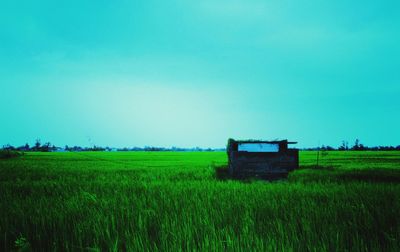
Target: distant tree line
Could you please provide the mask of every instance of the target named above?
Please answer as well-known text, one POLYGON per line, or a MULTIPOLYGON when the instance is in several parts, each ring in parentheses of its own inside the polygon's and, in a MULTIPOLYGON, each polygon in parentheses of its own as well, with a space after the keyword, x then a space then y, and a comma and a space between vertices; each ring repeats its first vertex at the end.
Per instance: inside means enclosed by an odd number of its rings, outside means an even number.
POLYGON ((224 151, 226 148, 202 148, 198 147, 188 148, 175 147, 175 146, 169 148, 163 147, 146 146, 144 147, 129 147, 131 148, 126 147, 122 148, 104 147, 94 145, 93 147, 69 146, 67 145, 63 147, 58 147, 48 142, 42 145, 39 139, 31 146, 27 143, 24 145, 16 147, 9 144, 5 145, 0 149, 5 150, 13 151, 30 152, 66 152, 71 151, 69 152, 92 151, 224 151))
MULTIPOLYGON (((194 151, 198 152, 205 151, 225 151, 227 148, 202 148, 198 147, 188 148, 175 147, 175 146, 169 148, 163 147, 146 146, 144 147, 130 147, 118 148, 95 146, 89 147, 73 146, 71 147, 67 145, 64 147, 58 147, 54 145, 49 142, 42 144, 39 138, 35 143, 31 146, 27 143, 21 146, 15 147, 9 144, 5 145, 0 149, 4 150, 26 152, 32 151, 33 152, 64 152, 69 151, 73 152, 86 151, 179 151, 194 151)), ((342 141, 341 145, 336 148, 328 145, 323 145, 318 147, 308 148, 304 148, 301 150, 314 150, 333 151, 331 150, 345 151, 350 150, 355 151, 359 151, 368 150, 373 151, 400 150, 400 145, 396 146, 376 146, 370 147, 366 146, 356 139, 353 145, 350 147, 348 141, 342 141)))
POLYGON ((317 150, 330 151, 335 150, 342 151, 346 151, 350 150, 355 151, 363 151, 367 150, 374 151, 379 151, 396 150, 400 150, 400 145, 394 146, 376 146, 370 147, 363 145, 365 144, 360 143, 359 139, 356 139, 353 145, 351 146, 350 147, 348 141, 342 141, 341 145, 336 148, 333 147, 328 145, 323 145, 319 147, 309 148, 305 148, 302 150, 317 150))
POLYGON ((15 147, 9 144, 3 146, 2 150, 21 151, 28 151, 45 152, 56 151, 57 149, 57 147, 53 145, 49 142, 47 142, 43 144, 41 144, 41 142, 38 138, 35 143, 31 147, 27 142, 26 144, 21 146, 15 147))

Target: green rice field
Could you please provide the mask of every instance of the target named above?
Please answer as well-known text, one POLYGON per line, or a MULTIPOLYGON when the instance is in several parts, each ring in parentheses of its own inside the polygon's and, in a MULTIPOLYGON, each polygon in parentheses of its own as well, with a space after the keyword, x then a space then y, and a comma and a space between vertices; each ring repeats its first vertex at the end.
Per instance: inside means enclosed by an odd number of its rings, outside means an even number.
POLYGON ((320 153, 319 166, 315 166, 317 152, 301 151, 300 156, 300 168, 289 174, 288 179, 271 182, 256 180, 231 180, 225 174, 227 159, 226 152, 76 152, 54 153, 27 153, 22 157, 0 160, 0 251, 400 251, 400 152, 335 151, 320 153))

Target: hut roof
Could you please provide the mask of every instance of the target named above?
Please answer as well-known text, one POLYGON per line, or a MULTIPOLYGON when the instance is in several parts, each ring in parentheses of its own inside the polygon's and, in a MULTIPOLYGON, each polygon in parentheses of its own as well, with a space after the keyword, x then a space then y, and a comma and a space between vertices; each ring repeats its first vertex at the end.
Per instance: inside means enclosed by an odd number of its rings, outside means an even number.
POLYGON ((290 142, 287 140, 275 140, 271 141, 261 140, 256 140, 250 139, 248 140, 233 140, 237 143, 263 143, 278 144, 282 144, 280 143, 287 144, 297 144, 297 142, 290 141, 290 142))

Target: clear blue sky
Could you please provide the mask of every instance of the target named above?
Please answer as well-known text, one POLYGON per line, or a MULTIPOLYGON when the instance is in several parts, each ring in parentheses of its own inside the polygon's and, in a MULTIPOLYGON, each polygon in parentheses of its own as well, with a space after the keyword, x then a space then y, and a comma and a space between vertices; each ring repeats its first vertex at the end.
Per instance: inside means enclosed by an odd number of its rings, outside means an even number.
POLYGON ((2 117, 0 125, 0 144, 22 145, 27 142, 31 144, 38 138, 59 145, 146 146, 144 145, 218 147, 225 146, 227 138, 284 139, 299 141, 299 147, 309 147, 321 144, 337 146, 345 139, 352 143, 357 137, 366 145, 400 145, 400 1, 322 1, 248 0, 158 1, 150 0, 100 1, 19 1, 5 0, 0 3, 0 104, 2 117))

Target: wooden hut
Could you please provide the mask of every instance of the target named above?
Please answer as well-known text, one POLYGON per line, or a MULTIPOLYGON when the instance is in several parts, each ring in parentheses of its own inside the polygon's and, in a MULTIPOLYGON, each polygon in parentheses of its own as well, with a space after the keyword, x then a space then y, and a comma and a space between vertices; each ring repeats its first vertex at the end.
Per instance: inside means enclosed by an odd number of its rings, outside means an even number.
POLYGON ((252 177, 259 177, 269 179, 284 177, 286 177, 290 171, 298 168, 299 164, 298 149, 292 149, 288 148, 288 144, 295 144, 298 142, 288 142, 287 140, 277 141, 263 141, 251 140, 237 141, 229 138, 228 142, 227 151, 229 162, 228 170, 231 176, 239 178, 252 177))

